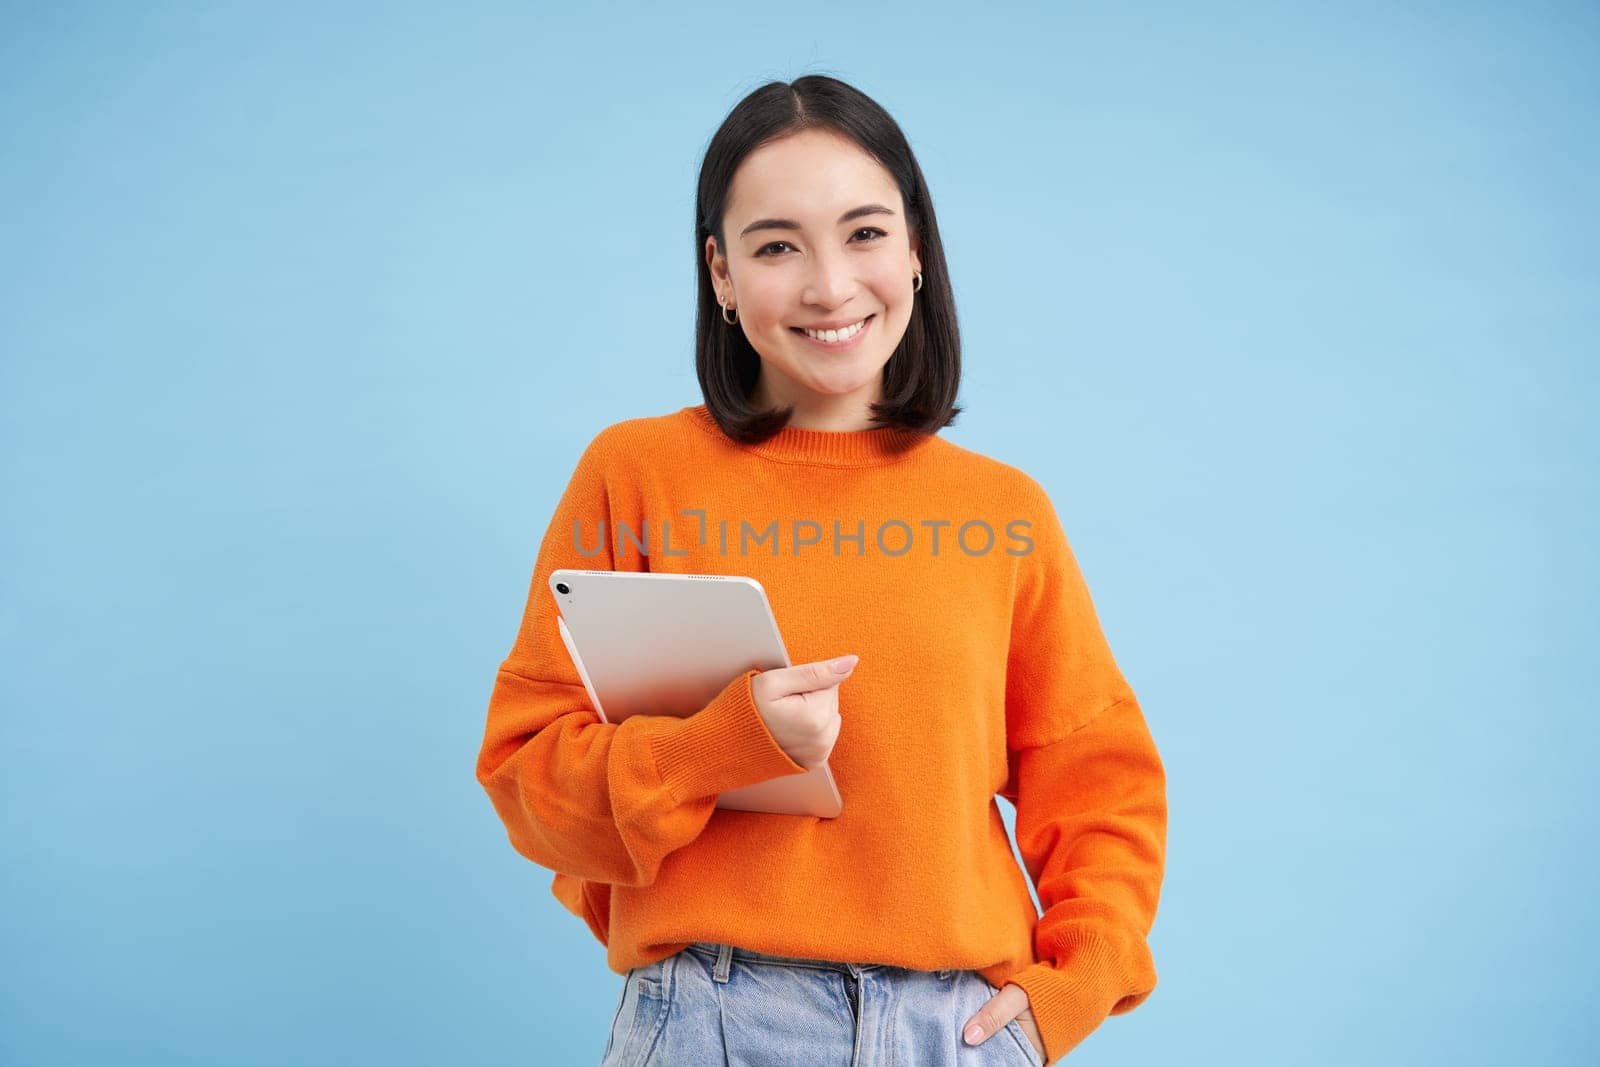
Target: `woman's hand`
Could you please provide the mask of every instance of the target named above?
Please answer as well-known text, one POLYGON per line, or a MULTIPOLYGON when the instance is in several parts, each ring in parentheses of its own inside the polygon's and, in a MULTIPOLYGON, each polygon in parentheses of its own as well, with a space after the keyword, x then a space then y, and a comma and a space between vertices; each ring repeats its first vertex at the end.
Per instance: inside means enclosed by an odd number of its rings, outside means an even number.
POLYGON ((1046 1062, 1045 1047, 1031 1009, 1027 992, 1015 983, 1008 983, 997 992, 968 1022, 964 1029, 964 1037, 969 1045, 981 1044, 1015 1018, 1039 1055, 1041 1062, 1046 1062))
POLYGON ((830 756, 842 724, 838 708, 839 685, 852 674, 859 656, 847 655, 828 660, 763 671, 751 678, 750 687, 754 702, 774 740, 794 762, 810 770, 820 765, 830 756))

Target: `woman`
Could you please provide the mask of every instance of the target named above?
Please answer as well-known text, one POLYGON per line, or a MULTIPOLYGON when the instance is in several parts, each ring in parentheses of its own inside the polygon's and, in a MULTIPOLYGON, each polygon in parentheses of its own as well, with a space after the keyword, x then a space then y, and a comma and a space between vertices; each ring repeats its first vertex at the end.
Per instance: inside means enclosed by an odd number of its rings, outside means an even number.
POLYGON ((1157 982, 1148 944, 1165 863, 1165 772, 1134 693, 1119 671, 1050 498, 1031 476, 937 436, 960 412, 958 327, 932 203, 919 166, 894 119, 858 90, 829 77, 809 76, 756 89, 732 111, 708 145, 697 196, 698 374, 705 403, 608 425, 586 446, 541 544, 521 627, 494 684, 477 772, 518 853, 556 872, 552 891, 608 948, 608 965, 626 980, 603 1058, 606 1064, 1042 1063, 1063 1057, 1104 1020, 1143 1003, 1157 982), (752 575, 766 590, 795 667, 740 675, 698 714, 599 721, 560 639, 546 577, 556 568, 752 575), (719 792, 812 768, 826 759, 845 804, 834 819, 715 808, 719 792), (1017 844, 1045 911, 1037 915, 994 797, 1016 804, 1017 844))

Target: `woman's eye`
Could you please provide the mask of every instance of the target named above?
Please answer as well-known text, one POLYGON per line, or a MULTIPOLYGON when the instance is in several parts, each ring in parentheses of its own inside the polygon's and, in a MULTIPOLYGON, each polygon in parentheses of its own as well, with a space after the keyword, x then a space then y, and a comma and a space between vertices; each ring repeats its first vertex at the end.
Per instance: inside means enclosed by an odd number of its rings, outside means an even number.
MULTIPOLYGON (((871 235, 870 240, 875 240, 887 236, 886 232, 875 227, 864 227, 851 234, 855 236, 864 233, 871 235)), ((791 247, 788 242, 778 241, 767 244, 757 251, 756 256, 776 255, 770 250, 781 247, 791 247)))

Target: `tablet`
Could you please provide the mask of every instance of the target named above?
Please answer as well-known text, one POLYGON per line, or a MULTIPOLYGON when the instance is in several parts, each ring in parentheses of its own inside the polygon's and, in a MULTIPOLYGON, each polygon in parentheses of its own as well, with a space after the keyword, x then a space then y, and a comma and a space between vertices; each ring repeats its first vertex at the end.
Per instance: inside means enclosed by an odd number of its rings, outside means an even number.
MULTIPOLYGON (((558 607, 558 629, 593 705, 603 721, 615 724, 634 714, 690 716, 709 704, 734 677, 752 668, 764 670, 791 666, 765 591, 758 581, 748 576, 557 569, 549 577, 549 587, 558 607)), ((750 811, 835 817, 842 811, 842 800, 827 761, 805 773, 787 775, 720 793, 716 807, 750 811)))

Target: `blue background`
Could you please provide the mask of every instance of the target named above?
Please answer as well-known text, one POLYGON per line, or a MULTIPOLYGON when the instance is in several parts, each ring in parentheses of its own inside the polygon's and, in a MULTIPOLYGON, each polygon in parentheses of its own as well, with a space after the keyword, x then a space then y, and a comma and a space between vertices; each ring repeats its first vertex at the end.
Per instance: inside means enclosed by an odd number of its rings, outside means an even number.
POLYGON ((596 1062, 621 985, 589 931, 549 895, 549 873, 516 856, 472 772, 493 674, 515 633, 541 533, 582 447, 604 424, 700 402, 692 366, 693 186, 704 145, 729 108, 760 83, 819 71, 849 80, 885 104, 907 132, 932 187, 963 319, 966 413, 948 438, 1027 470, 1050 491, 1170 772, 1169 868, 1152 941, 1161 983, 1144 1007, 1106 1023, 1068 1058, 1075 1064, 1594 1063, 1595 902, 1596 378, 1600 14, 1592 4, 1069 5, 811 4, 787 14, 746 5, 6 5, 0 35, 0 315, 4 522, 0 1060, 8 1064, 498 1064, 596 1062))

